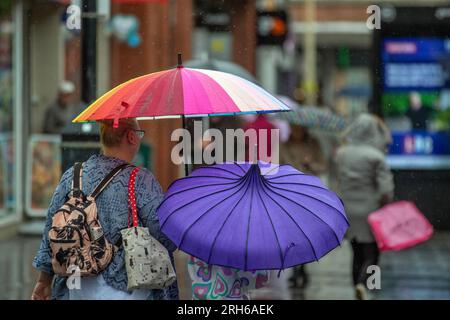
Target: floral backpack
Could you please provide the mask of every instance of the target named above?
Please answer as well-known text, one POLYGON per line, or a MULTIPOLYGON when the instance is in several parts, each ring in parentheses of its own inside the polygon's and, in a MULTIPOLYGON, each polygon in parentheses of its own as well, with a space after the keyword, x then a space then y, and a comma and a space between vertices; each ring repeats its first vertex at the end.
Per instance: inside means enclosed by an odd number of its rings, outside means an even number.
POLYGON ((81 276, 93 276, 104 270, 112 260, 116 248, 110 244, 104 235, 98 216, 98 210, 95 201, 96 198, 106 187, 128 164, 121 165, 112 170, 99 184, 89 196, 85 196, 82 191, 82 163, 75 163, 72 186, 72 191, 67 202, 60 208, 57 211, 53 217, 52 224, 48 234, 52 256, 52 265, 54 273, 63 276, 69 276, 76 272, 81 276))

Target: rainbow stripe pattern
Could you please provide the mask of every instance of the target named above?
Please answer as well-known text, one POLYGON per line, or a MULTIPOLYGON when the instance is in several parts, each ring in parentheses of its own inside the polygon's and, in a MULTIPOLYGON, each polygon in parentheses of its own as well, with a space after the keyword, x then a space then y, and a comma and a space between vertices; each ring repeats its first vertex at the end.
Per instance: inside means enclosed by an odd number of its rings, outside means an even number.
POLYGON ((278 112, 290 110, 288 106, 262 88, 249 81, 234 75, 222 72, 202 69, 193 69, 180 66, 173 69, 153 73, 132 79, 114 88, 95 101, 73 120, 73 122, 80 122, 106 120, 113 120, 116 124, 120 118, 136 118, 140 120, 179 117, 196 117, 278 112))

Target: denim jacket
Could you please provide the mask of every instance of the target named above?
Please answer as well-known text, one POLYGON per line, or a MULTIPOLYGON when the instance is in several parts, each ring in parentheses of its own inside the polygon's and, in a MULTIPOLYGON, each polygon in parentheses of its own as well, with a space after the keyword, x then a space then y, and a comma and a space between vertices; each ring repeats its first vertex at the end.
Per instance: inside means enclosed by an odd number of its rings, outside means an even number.
MULTIPOLYGON (((111 243, 116 244, 120 238, 120 231, 128 227, 128 193, 127 186, 132 167, 128 167, 115 177, 96 199, 98 210, 99 219, 107 239, 111 243)), ((136 183, 136 198, 140 225, 147 227, 153 237, 166 247, 173 261, 173 252, 177 247, 161 232, 156 210, 163 197, 163 191, 151 172, 143 168, 137 174, 136 183)), ((64 173, 53 195, 49 208, 41 245, 33 261, 33 266, 42 271, 52 274, 51 255, 48 236, 48 232, 51 226, 54 213, 63 205, 66 200, 67 195, 70 191, 73 177, 73 167, 64 173)), ((125 162, 122 160, 101 155, 93 155, 83 165, 82 188, 86 195, 90 194, 93 190, 108 173, 117 166, 125 162)), ((124 251, 122 245, 108 267, 101 273, 107 284, 118 290, 127 291, 127 276, 124 261, 124 251)), ((177 282, 163 290, 151 290, 148 299, 178 299, 177 282)), ((68 291, 65 277, 56 276, 53 284, 52 299, 59 299, 65 296, 68 291)))

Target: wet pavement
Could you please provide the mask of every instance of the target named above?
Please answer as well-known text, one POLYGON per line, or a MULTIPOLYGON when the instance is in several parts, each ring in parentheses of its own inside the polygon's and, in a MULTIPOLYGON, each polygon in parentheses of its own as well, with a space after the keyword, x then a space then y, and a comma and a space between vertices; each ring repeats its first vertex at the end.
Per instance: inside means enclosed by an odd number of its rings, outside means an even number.
MULTIPOLYGON (((397 252, 391 252, 382 254, 380 262, 381 274, 381 289, 371 291, 371 298, 378 299, 450 299, 450 232, 437 232, 433 238, 426 243, 408 250, 397 252)), ((305 290, 297 289, 291 289, 288 294, 284 294, 282 298, 305 299, 354 299, 354 294, 351 284, 351 272, 350 268, 351 256, 350 244, 346 240, 341 246, 316 263, 310 264, 306 267, 310 277, 309 285, 305 290)), ((16 237, 11 239, 0 242, 0 299, 28 299, 38 273, 31 266, 32 259, 39 245, 40 239, 36 237, 16 237)), ((189 282, 181 278, 179 282, 182 299, 189 297, 189 282)), ((280 293, 271 295, 270 291, 263 294, 269 297, 281 297, 280 293)), ((178 260, 178 268, 182 265, 183 258, 178 260)), ((180 277, 187 275, 179 269, 180 277)))

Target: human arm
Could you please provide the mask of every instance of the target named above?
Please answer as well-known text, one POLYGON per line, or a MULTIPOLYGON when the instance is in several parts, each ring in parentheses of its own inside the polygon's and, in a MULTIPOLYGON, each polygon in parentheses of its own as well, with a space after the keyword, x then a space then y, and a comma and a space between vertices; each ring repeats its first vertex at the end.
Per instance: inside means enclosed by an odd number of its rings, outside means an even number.
POLYGON ((376 163, 376 182, 380 197, 380 207, 390 202, 392 202, 394 194, 394 186, 393 177, 390 169, 384 159, 385 158, 380 158, 376 163))
POLYGON ((44 271, 40 272, 31 296, 31 300, 49 300, 51 297, 51 287, 53 280, 53 274, 48 273, 44 271))

